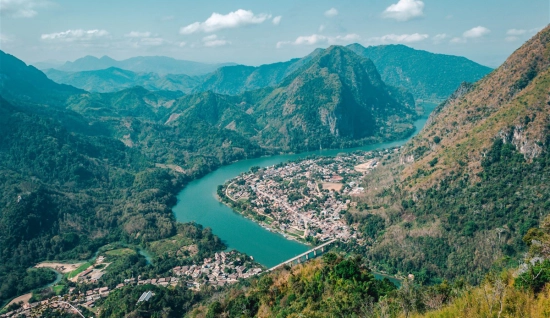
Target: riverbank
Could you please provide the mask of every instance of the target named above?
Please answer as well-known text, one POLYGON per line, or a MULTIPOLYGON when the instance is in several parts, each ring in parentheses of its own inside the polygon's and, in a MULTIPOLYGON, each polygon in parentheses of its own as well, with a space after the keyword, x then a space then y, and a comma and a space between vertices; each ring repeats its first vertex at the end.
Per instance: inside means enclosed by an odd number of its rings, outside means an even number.
MULTIPOLYGON (((367 151, 400 146, 412 138, 414 134, 407 138, 392 142, 373 144, 355 148, 343 149, 320 150, 295 154, 288 154, 242 160, 229 165, 220 167, 198 179, 189 182, 177 196, 177 203, 172 210, 178 222, 195 222, 211 229, 217 235, 223 240, 229 250, 235 249, 252 256, 260 263, 268 268, 309 250, 309 246, 287 238, 280 234, 271 232, 253 221, 240 215, 218 200, 217 187, 241 174, 250 170, 252 166, 265 167, 285 162, 305 158, 312 155, 329 156, 335 156, 340 153, 347 153, 359 150, 367 151)), ((425 114, 415 122, 416 134, 420 131, 426 122, 431 111, 435 108, 436 104, 424 104, 425 114)))

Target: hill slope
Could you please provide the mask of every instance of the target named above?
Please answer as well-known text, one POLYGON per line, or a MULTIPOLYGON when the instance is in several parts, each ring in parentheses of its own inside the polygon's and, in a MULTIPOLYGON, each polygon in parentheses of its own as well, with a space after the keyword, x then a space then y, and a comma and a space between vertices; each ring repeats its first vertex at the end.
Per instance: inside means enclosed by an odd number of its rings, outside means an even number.
POLYGON ((358 44, 352 44, 347 47, 361 56, 371 59, 376 66, 386 84, 398 87, 404 87, 414 95, 416 99, 437 100, 445 99, 457 89, 462 82, 475 82, 490 72, 490 68, 481 65, 462 57, 439 54, 418 50, 402 45, 388 45, 364 47, 358 44))
POLYGON ((414 116, 414 102, 399 92, 386 86, 370 60, 364 59, 344 47, 332 46, 318 55, 310 62, 287 78, 258 104, 254 112, 266 129, 261 132, 260 140, 267 145, 288 145, 292 148, 299 147, 310 149, 332 147, 342 142, 382 137, 389 139, 412 132, 411 122, 414 116), (282 133, 285 138, 284 142, 272 138, 277 132, 282 133))
POLYGON ((82 92, 81 90, 67 85, 60 85, 47 78, 47 76, 33 66, 28 66, 23 62, 15 57, 0 50, 0 95, 7 99, 12 97, 29 102, 43 102, 46 100, 54 100, 58 102, 63 102, 68 96, 82 92))
POLYGON ((387 175, 367 176, 365 183, 369 184, 393 174, 399 183, 374 192, 361 199, 371 207, 368 212, 384 219, 383 226, 374 238, 370 250, 371 260, 387 270, 395 268, 405 273, 412 272, 426 280, 442 277, 449 278, 463 277, 472 282, 478 282, 494 262, 508 256, 517 258, 524 249, 521 239, 528 229, 537 225, 541 218, 547 215, 550 204, 550 188, 547 181, 550 176, 549 127, 550 55, 550 27, 547 27, 512 54, 502 66, 475 84, 462 86, 450 99, 438 107, 421 133, 403 147, 401 157, 390 160, 380 172, 387 175))

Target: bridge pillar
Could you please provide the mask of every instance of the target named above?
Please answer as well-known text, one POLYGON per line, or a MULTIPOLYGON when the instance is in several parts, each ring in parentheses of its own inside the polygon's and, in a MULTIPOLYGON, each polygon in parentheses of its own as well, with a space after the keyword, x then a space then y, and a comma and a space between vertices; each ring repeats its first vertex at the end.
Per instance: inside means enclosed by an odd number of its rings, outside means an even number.
POLYGON ((317 250, 315 250, 313 252, 315 258, 317 255, 317 250))
POLYGON ((324 252, 324 247, 325 246, 321 247, 321 252, 324 252))
POLYGON ((307 261, 308 259, 309 261, 309 254, 306 254, 305 256, 307 261))

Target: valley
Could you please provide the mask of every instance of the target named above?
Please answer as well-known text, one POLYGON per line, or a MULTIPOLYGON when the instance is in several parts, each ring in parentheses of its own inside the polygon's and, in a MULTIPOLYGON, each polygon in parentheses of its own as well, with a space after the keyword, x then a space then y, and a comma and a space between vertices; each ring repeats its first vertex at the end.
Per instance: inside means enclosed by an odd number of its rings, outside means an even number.
MULTIPOLYGON (((88 55, 73 62, 28 64, 9 52, 21 52, 12 38, 1 33, 0 68, 0 317, 369 317, 508 317, 523 316, 544 317, 550 305, 550 189, 547 181, 550 176, 550 28, 507 31, 506 46, 519 39, 527 40, 495 70, 463 57, 429 52, 396 43, 449 42, 436 52, 459 52, 458 46, 479 46, 483 38, 497 35, 481 25, 454 37, 416 33, 403 38, 396 34, 367 39, 355 34, 333 37, 334 26, 322 24, 316 35, 276 42, 277 51, 287 59, 254 66, 229 63, 204 55, 205 63, 164 56, 88 55)), ((209 55, 241 44, 220 29, 256 28, 265 21, 271 28, 285 28, 289 17, 273 16, 240 9, 226 16, 215 12, 210 19, 182 26, 178 35, 187 41, 164 41, 160 33, 131 31, 123 36, 102 30, 76 30, 40 35, 41 43, 74 43, 75 52, 102 39, 126 42, 133 51, 146 44, 151 52, 169 46, 173 52, 211 50, 209 55), (211 24, 228 17, 256 22, 237 22, 215 29, 211 24)), ((386 21, 405 2, 423 7, 423 1, 398 0, 379 16, 386 21)), ((339 11, 333 8, 325 12, 325 19, 335 19, 339 11)), ((2 4, 2 19, 13 19, 2 4)), ((103 46, 103 53, 122 46, 103 46)))

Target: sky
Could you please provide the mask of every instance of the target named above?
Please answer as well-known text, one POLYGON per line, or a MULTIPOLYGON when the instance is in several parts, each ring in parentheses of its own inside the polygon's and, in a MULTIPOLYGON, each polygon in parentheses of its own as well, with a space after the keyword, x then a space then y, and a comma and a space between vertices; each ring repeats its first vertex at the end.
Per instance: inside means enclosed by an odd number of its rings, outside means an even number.
POLYGON ((0 0, 0 49, 29 63, 53 60, 62 61, 73 60, 88 55, 100 57, 106 55, 118 60, 136 56, 162 55, 182 59, 209 63, 230 62, 251 65, 271 63, 307 55, 316 48, 357 43, 364 45, 401 44, 432 52, 463 56, 485 65, 495 67, 499 65, 516 49, 550 22, 550 0, 337 0, 283 0, 271 1, 249 0, 234 1, 140 0, 0 0))

